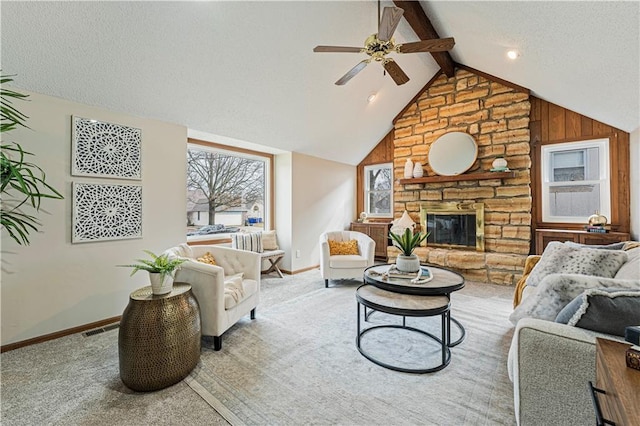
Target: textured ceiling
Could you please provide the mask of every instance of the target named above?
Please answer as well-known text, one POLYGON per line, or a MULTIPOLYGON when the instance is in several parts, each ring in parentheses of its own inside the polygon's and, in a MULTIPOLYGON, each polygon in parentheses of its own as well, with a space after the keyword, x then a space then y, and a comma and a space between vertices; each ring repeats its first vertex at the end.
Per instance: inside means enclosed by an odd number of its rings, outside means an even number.
MULTIPOLYGON (((1 2, 1 56, 3 73, 17 74, 15 86, 121 112, 181 124, 200 136, 211 134, 216 142, 243 141, 356 165, 391 128, 391 120, 439 69, 428 53, 394 55, 412 81, 399 87, 373 63, 343 87, 332 83, 363 58, 361 54, 312 53, 315 44, 358 46, 377 29, 377 3, 367 2, 1 2), (369 105, 365 99, 374 91, 379 96, 369 105)), ((630 132, 640 127, 640 79, 639 2, 427 2, 421 3, 441 36, 454 36, 457 44, 451 53, 456 61, 526 87, 537 96, 630 132), (506 48, 517 48, 522 55, 515 63, 505 59, 506 48)), ((395 34, 398 42, 418 40, 403 18, 395 34)))

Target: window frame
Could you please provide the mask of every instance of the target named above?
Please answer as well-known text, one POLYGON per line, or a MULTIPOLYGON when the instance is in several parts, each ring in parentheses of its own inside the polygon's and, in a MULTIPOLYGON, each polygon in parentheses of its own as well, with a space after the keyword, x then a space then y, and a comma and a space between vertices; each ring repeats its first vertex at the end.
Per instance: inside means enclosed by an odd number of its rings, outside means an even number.
POLYGON ((394 184, 393 180, 394 174, 394 170, 392 161, 387 163, 382 163, 367 165, 363 167, 364 176, 363 177, 363 192, 364 200, 363 209, 367 216, 373 218, 382 218, 393 217, 394 203, 394 184), (389 169, 391 178, 390 189, 383 191, 375 191, 376 192, 389 192, 390 196, 390 211, 387 213, 371 213, 370 204, 369 206, 370 200, 369 195, 372 191, 369 190, 369 171, 373 169, 380 169, 383 168, 389 169))
MULTIPOLYGON (((550 188, 557 186, 575 186, 593 183, 600 183, 600 205, 597 211, 611 220, 612 216, 612 173, 610 163, 610 143, 609 138, 599 138, 594 139, 566 142, 551 143, 541 146, 540 161, 541 219, 543 223, 558 224, 562 223, 573 224, 584 224, 591 213, 585 217, 553 216, 550 211, 549 198, 550 188), (566 182, 551 182, 551 174, 554 170, 551 166, 551 157, 553 153, 570 151, 585 150, 594 147, 599 147, 598 159, 599 163, 599 180, 582 180, 578 183, 566 182)), ((588 166, 584 160, 585 171, 588 166)))
MULTIPOLYGON (((193 147, 203 150, 208 150, 214 152, 220 152, 232 155, 263 161, 265 165, 265 169, 264 218, 264 225, 262 230, 272 230, 275 223, 274 192, 274 155, 269 153, 236 147, 192 138, 187 138, 187 151, 193 147)), ((196 236, 186 236, 186 230, 185 235, 188 244, 220 244, 231 242, 230 233, 225 233, 196 236)), ((185 180, 187 169, 185 166, 185 180)))

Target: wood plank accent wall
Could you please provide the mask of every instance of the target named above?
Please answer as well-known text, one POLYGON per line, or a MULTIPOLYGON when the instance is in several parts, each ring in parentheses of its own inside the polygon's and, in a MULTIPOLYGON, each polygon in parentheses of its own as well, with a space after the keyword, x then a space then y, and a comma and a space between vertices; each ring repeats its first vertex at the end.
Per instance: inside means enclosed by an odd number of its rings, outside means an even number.
MULTIPOLYGON (((356 187, 357 197, 357 213, 364 212, 364 192, 363 188, 364 182, 364 167, 368 165, 388 163, 393 163, 394 159, 394 129, 391 129, 368 155, 361 161, 357 167, 356 187)), ((392 219, 393 214, 391 214, 388 219, 392 219)), ((385 221, 389 221, 385 218, 380 218, 385 221)))
POLYGON ((532 183, 531 187, 533 199, 532 222, 533 231, 538 228, 547 229, 582 229, 585 224, 547 223, 542 222, 540 161, 542 145, 593 139, 609 138, 611 181, 611 205, 612 213, 609 219, 612 231, 630 233, 630 168, 629 133, 623 131, 539 98, 530 96, 531 114, 530 120, 532 167, 531 172, 532 183))

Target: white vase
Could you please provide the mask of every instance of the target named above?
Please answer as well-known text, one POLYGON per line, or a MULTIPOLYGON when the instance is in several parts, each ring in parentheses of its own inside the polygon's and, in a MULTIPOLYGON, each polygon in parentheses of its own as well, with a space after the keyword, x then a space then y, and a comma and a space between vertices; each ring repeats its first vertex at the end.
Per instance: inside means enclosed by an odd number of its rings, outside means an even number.
POLYGON ((418 256, 413 254, 409 256, 402 255, 398 255, 396 259, 396 266, 398 270, 405 272, 417 272, 420 268, 420 262, 418 256))
POLYGON ((504 170, 508 169, 508 164, 506 160, 502 157, 495 158, 492 164, 492 168, 498 170, 504 170))
POLYGON ((404 168, 404 178, 412 178, 413 176, 413 163, 411 159, 407 159, 404 168))
POLYGON ((149 274, 152 290, 153 295, 163 295, 171 292, 173 285, 173 278, 170 274, 150 273, 149 274))
POLYGON ((418 178, 423 177, 424 172, 421 162, 416 162, 414 166, 413 172, 413 176, 414 178, 418 178))

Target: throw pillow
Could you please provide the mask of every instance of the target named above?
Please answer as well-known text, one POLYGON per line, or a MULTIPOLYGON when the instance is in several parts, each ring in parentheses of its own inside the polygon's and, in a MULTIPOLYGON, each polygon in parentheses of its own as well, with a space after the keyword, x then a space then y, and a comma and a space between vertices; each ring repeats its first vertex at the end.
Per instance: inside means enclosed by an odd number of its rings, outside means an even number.
POLYGON ((231 235, 232 243, 232 248, 241 250, 250 251, 261 253, 263 252, 262 241, 262 237, 261 233, 239 233, 231 235))
POLYGON ((217 265, 214 257, 210 252, 206 252, 206 254, 201 257, 197 258, 197 261, 200 262, 212 265, 217 265))
POLYGON ((627 249, 625 247, 628 258, 627 262, 616 272, 615 278, 626 279, 640 279, 640 247, 636 247, 631 249, 627 249))
POLYGON ((352 240, 341 242, 340 241, 328 240, 330 255, 359 255, 358 244, 357 240, 353 239, 352 240))
POLYGON ((530 296, 525 298, 514 310, 508 319, 515 325, 521 318, 536 318, 550 321, 554 321, 557 316, 563 308, 577 296, 581 294, 584 290, 596 288, 615 288, 636 289, 640 288, 640 280, 625 280, 575 274, 551 274, 543 279, 530 296))
POLYGON ((599 288, 586 290, 563 308, 556 318, 556 322, 603 333, 619 336, 624 336, 626 326, 640 323, 640 287, 636 290, 613 288, 599 288))
POLYGON ((234 276, 229 278, 225 279, 224 285, 225 287, 224 291, 225 297, 225 309, 229 309, 233 307, 239 303, 244 297, 244 289, 241 276, 234 276))
POLYGON ((277 244, 276 233, 273 229, 272 231, 262 231, 261 236, 262 234, 262 246, 263 250, 278 250, 279 248, 277 244))
POLYGON ((585 248, 574 248, 560 242, 551 242, 545 249, 540 260, 536 265, 527 279, 526 285, 535 287, 547 276, 551 274, 561 273, 566 274, 578 274, 610 278, 614 277, 617 271, 627 260, 627 255, 624 251, 610 250, 604 250, 585 248))

